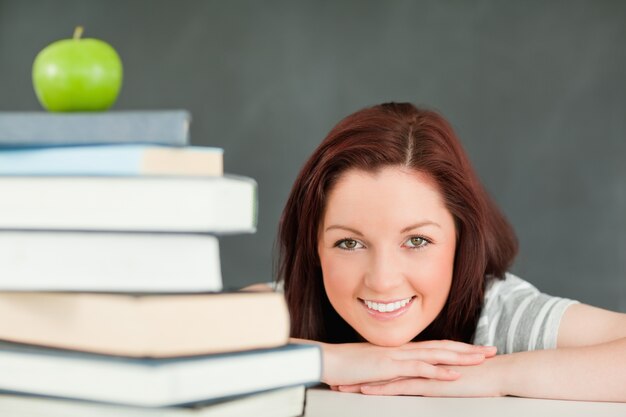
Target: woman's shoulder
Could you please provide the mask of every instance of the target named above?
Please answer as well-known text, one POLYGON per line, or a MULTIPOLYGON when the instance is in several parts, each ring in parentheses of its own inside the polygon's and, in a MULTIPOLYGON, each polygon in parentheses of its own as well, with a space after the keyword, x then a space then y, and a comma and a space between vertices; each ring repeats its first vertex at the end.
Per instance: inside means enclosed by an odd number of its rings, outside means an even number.
POLYGON ((497 345, 500 353, 511 353, 517 351, 551 348, 556 346, 556 337, 561 318, 566 309, 577 301, 548 295, 541 292, 533 285, 527 281, 511 273, 507 273, 503 278, 489 278, 474 340, 478 344, 497 345))
POLYGON ((553 296, 543 293, 531 283, 511 273, 506 273, 503 278, 489 277, 484 297, 482 312, 482 316, 487 315, 491 317, 502 314, 507 311, 513 314, 519 314, 532 306, 536 307, 549 303, 554 303, 560 300, 567 300, 564 298, 553 296))
POLYGON ((488 276, 487 278, 487 282, 485 294, 485 303, 487 303, 489 299, 493 299, 498 298, 502 300, 507 298, 511 295, 517 293, 524 293, 528 294, 533 293, 539 293, 539 290, 529 282, 511 273, 507 272, 503 278, 488 276))
POLYGON ((273 281, 267 284, 267 285, 271 287, 271 289, 275 292, 284 292, 284 281, 280 280, 282 281, 273 281))

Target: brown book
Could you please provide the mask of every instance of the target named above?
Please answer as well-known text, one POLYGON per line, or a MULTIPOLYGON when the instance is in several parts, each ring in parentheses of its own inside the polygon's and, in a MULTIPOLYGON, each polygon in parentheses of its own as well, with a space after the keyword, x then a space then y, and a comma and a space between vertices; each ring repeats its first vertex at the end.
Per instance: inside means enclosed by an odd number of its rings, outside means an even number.
POLYGON ((287 343, 289 335, 289 316, 283 294, 268 292, 245 292, 159 295, 143 295, 100 293, 76 293, 0 292, 0 335, 0 339, 13 342, 105 354, 136 357, 171 357, 240 351, 253 349, 277 347, 287 343))

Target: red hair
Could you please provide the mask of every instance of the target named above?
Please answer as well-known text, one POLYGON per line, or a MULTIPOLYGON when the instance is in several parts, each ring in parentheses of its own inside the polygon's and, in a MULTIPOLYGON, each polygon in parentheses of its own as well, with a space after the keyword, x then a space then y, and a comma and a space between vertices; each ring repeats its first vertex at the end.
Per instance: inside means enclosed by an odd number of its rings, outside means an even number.
POLYGON ((491 277, 503 277, 517 253, 517 241, 513 229, 485 191, 449 123, 440 115, 432 111, 419 109, 408 103, 388 103, 361 110, 345 118, 333 128, 304 165, 295 181, 280 220, 279 233, 279 262, 278 279, 284 281, 284 290, 291 316, 291 337, 328 342, 355 342, 363 339, 333 310, 324 290, 320 263, 317 251, 318 228, 323 216, 327 196, 334 183, 348 168, 374 172, 386 166, 400 166, 424 173, 435 181, 448 209, 455 219, 457 240, 451 289, 445 306, 433 322, 413 340, 446 339, 470 342, 473 337, 483 300, 486 282, 491 277))

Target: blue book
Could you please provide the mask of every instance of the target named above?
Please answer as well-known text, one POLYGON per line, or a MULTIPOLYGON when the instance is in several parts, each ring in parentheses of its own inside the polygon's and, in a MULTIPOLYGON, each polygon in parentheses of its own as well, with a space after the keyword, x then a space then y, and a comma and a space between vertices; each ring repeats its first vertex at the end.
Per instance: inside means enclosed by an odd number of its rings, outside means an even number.
POLYGON ((150 111, 122 111, 57 113, 41 112, 0 112, 0 146, 45 146, 126 143, 149 143, 179 146, 188 145, 189 138, 190 112, 183 110, 154 110, 150 111))
POLYGON ((0 349, 0 390, 13 392, 141 406, 157 407, 186 404, 221 399, 284 387, 316 384, 321 380, 322 364, 321 350, 316 344, 293 344, 277 348, 213 355, 185 357, 172 359, 133 359, 2 343, 0 349))
POLYGON ((77 175, 88 176, 115 176, 160 175, 216 176, 223 175, 223 149, 212 147, 173 147, 154 145, 101 145, 97 146, 36 147, 28 148, 0 148, 0 175, 9 176, 44 176, 48 175, 67 176, 77 175))

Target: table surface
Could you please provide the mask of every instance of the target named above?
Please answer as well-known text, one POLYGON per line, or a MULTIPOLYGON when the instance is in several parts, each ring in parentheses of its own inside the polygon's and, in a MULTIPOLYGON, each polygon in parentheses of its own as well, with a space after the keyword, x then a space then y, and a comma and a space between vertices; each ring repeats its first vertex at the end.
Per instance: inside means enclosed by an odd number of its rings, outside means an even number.
POLYGON ((512 417, 566 416, 571 417, 581 416, 626 417, 626 403, 588 402, 533 399, 511 397, 491 398, 435 398, 400 396, 393 397, 375 396, 335 392, 325 388, 312 388, 307 391, 307 400, 305 412, 305 417, 347 417, 351 416, 370 417, 408 416, 412 415, 445 417, 444 416, 466 417, 477 416, 483 417, 494 415, 512 417))

